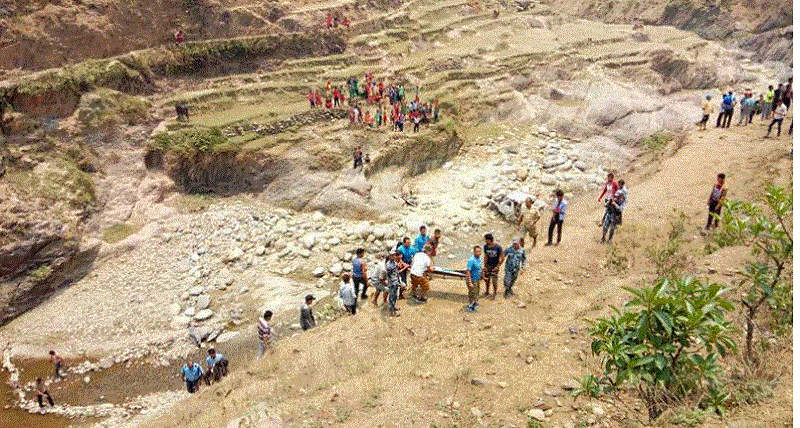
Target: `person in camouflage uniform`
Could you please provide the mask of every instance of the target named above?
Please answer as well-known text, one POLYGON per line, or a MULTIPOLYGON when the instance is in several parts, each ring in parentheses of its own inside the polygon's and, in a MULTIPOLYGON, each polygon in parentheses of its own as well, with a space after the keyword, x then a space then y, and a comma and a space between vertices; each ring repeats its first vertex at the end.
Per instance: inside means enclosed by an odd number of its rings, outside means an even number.
POLYGON ((505 271, 504 282, 505 290, 504 297, 509 297, 514 295, 512 288, 517 279, 519 273, 524 267, 526 259, 523 249, 521 248, 519 240, 514 240, 512 245, 504 251, 505 257, 505 271))

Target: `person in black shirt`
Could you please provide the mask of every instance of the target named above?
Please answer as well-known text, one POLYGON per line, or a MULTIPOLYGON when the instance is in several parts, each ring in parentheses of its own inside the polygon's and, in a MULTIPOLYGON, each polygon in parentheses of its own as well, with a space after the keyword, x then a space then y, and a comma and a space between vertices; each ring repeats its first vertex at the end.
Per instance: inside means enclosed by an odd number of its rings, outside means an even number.
POLYGON ((484 236, 485 240, 485 244, 483 248, 484 254, 483 276, 486 282, 486 287, 485 296, 489 296, 489 287, 491 282, 493 288, 492 298, 496 297, 498 285, 498 275, 500 266, 502 263, 505 256, 501 246, 494 242, 494 236, 490 233, 488 233, 484 236))

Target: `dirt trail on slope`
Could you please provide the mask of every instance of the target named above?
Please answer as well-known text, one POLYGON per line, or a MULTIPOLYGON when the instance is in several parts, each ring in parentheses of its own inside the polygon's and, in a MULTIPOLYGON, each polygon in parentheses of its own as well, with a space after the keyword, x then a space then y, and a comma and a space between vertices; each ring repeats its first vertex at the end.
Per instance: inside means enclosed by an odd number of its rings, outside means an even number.
MULTIPOLYGON (((601 212, 594 193, 572 198, 560 247, 529 248, 527 268, 518 284, 517 299, 481 300, 478 313, 468 315, 462 309, 466 301, 465 286, 459 281, 433 280, 429 303, 417 306, 400 300, 401 318, 386 318, 368 302, 357 315, 285 340, 266 359, 191 398, 148 426, 218 427, 245 416, 230 426, 436 426, 525 425, 527 410, 537 406, 552 409, 551 426, 560 426, 561 421, 582 420, 576 404, 561 388, 563 383, 589 370, 588 339, 581 319, 606 312, 608 304, 619 304, 627 300, 619 285, 635 285, 639 280, 651 278, 653 266, 646 261, 644 246, 651 245, 669 228, 669 221, 684 212, 689 220, 687 246, 700 249, 704 240, 697 229, 705 223, 705 201, 717 172, 727 172, 730 198, 752 200, 767 183, 792 184, 791 140, 785 135, 779 139, 762 139, 766 124, 757 121, 752 127, 690 133, 683 143, 672 142, 665 155, 646 154, 632 164, 630 172, 621 176, 629 183, 630 194, 624 222, 616 238, 619 244, 641 240, 640 245, 625 249, 634 260, 623 274, 604 267, 609 246, 600 245, 598 222, 601 212), (569 332, 569 327, 580 329, 576 335, 569 332)), ((791 372, 779 384, 774 398, 761 405, 770 411, 741 410, 731 415, 732 420, 750 421, 763 417, 759 422, 773 427, 791 419, 791 372)), ((698 250, 691 253, 694 267, 712 259, 698 250)), ((540 221, 540 243, 546 239, 547 219, 540 221)), ((731 281, 721 273, 711 279, 731 281)), ((705 426, 716 426, 722 422, 708 421, 705 426)), ((606 419, 613 426, 621 426, 611 418, 606 419)))

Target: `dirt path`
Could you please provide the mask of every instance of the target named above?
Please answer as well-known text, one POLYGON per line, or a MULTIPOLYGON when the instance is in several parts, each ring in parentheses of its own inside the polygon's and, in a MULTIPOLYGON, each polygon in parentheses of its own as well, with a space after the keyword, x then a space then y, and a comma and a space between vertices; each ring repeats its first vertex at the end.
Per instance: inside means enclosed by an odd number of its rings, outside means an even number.
MULTIPOLYGON (((286 340, 266 359, 191 398, 150 426, 219 427, 238 417, 230 426, 264 426, 281 421, 288 426, 487 426, 523 426, 527 421, 526 411, 537 406, 547 410, 550 426, 560 426, 561 421, 586 421, 590 416, 572 409, 580 405, 564 394, 562 384, 587 371, 588 342, 581 318, 605 312, 607 305, 625 301, 619 285, 635 285, 641 278, 648 278, 653 267, 645 259, 643 247, 652 243, 682 211, 687 215, 690 225, 686 244, 695 249, 704 242, 697 229, 705 220, 705 199, 717 171, 726 171, 732 198, 752 199, 767 182, 788 185, 792 179, 789 138, 762 140, 765 124, 758 123, 753 127, 690 133, 683 145, 672 144, 673 156, 650 163, 651 153, 634 162, 631 172, 622 176, 629 183, 630 197, 618 243, 642 239, 640 247, 628 249, 636 260, 622 275, 604 267, 608 247, 600 244, 597 223, 601 213, 594 193, 572 198, 561 246, 529 249, 529 265, 520 280, 517 299, 482 300, 477 314, 466 314, 462 309, 466 301, 464 286, 460 281, 435 280, 429 303, 418 306, 401 301, 402 317, 387 320, 370 304, 364 304, 359 314, 286 340), (572 335, 569 328, 580 329, 572 335)), ((752 421, 754 413, 771 427, 791 419, 791 373, 777 386, 775 397, 762 405, 772 410, 760 416, 758 411, 734 412, 732 420, 752 421)), ((695 265, 704 262, 700 251, 693 255, 695 265)), ((546 220, 542 220, 541 232, 546 236, 546 220)), ((717 426, 718 422, 708 421, 706 426, 717 426)), ((619 411, 603 404, 613 414, 619 411)), ((609 426, 619 426, 612 418, 609 426)))

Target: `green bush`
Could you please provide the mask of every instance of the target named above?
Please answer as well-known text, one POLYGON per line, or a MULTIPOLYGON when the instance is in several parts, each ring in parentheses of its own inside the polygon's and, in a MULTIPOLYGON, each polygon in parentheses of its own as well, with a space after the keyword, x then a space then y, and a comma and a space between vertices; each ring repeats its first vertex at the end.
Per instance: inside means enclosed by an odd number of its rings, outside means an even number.
POLYGON ((214 153, 229 151, 237 151, 241 148, 241 143, 231 142, 217 127, 207 128, 191 127, 172 132, 165 132, 154 135, 150 141, 149 145, 151 149, 155 149, 165 153, 172 153, 185 156, 193 156, 197 154, 209 152, 214 153))
POLYGON ((654 419, 671 404, 679 403, 686 398, 705 406, 710 406, 721 412, 721 408, 726 398, 720 387, 718 358, 726 355, 729 350, 736 349, 730 334, 734 331, 724 315, 734 307, 724 296, 728 290, 715 283, 709 283, 692 277, 678 278, 661 279, 652 287, 637 289, 625 287, 634 297, 621 310, 614 308, 614 314, 589 321, 591 325, 590 334, 594 339, 591 345, 592 353, 602 357, 602 374, 598 377, 591 376, 583 382, 585 388, 601 390, 605 392, 634 386, 647 405, 650 418, 654 419))
POLYGON ((793 302, 792 278, 793 236, 792 218, 793 208, 793 194, 785 189, 774 186, 767 190, 762 199, 763 205, 738 201, 726 201, 721 216, 723 226, 716 236, 716 241, 720 246, 733 245, 745 245, 751 247, 755 259, 747 262, 744 271, 740 276, 739 285, 747 290, 741 302, 745 309, 746 328, 745 333, 745 359, 751 363, 758 364, 758 358, 753 348, 756 318, 761 308, 766 305, 772 318, 775 328, 780 331, 789 331, 792 324, 793 302))

